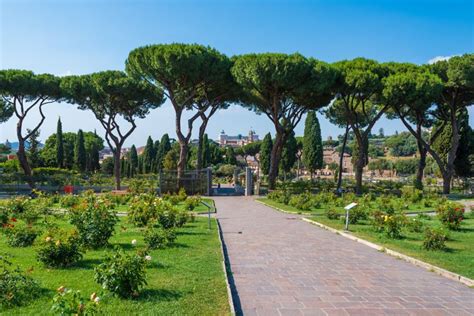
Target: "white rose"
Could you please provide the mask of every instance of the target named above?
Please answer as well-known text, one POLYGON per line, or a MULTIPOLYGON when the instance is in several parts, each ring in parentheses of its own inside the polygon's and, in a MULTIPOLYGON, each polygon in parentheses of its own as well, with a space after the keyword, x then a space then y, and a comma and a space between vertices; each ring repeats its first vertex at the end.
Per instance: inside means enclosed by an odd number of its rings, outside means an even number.
POLYGON ((146 255, 148 256, 145 256, 145 260, 150 261, 152 260, 152 257, 150 255, 146 255))
POLYGON ((134 247, 137 243, 137 240, 135 239, 133 240, 131 241, 133 242, 131 242, 134 247))

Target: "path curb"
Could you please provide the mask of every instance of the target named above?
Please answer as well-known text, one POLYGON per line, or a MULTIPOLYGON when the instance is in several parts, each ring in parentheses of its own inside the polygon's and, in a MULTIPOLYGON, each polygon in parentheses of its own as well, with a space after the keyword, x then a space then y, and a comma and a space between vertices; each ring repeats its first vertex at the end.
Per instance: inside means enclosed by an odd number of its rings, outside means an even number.
POLYGON ((255 202, 259 203, 268 207, 270 207, 284 213, 289 214, 305 216, 311 215, 311 213, 305 212, 297 212, 287 211, 282 209, 275 206, 270 205, 262 201, 255 199, 255 202))
POLYGON ((461 283, 470 287, 474 287, 474 280, 468 278, 433 265, 398 252, 373 243, 355 236, 351 234, 325 225, 310 219, 306 218, 302 218, 302 220, 309 223, 342 236, 349 239, 365 245, 381 252, 384 252, 392 256, 410 263, 423 268, 429 271, 434 272, 439 275, 461 283))
MULTIPOLYGON (((217 227, 219 239, 222 258, 222 267, 224 271, 227 290, 228 296, 228 302, 230 307, 230 311, 231 315, 236 315, 234 302, 233 299, 232 292, 229 281, 229 277, 227 271, 227 266, 228 260, 225 254, 224 249, 224 245, 222 232, 219 220, 216 218, 217 227)), ((217 212, 217 208, 215 208, 216 210, 216 214, 217 212)))

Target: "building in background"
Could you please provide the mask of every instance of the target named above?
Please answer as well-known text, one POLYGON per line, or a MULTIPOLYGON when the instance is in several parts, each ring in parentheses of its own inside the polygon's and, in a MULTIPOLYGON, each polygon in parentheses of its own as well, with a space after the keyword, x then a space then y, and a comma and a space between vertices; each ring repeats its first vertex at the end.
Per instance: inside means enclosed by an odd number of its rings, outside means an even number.
POLYGON ((231 146, 234 147, 240 147, 253 142, 259 141, 259 137, 255 132, 254 130, 250 130, 247 137, 240 134, 236 136, 231 136, 226 134, 224 130, 222 130, 219 136, 218 142, 221 147, 231 146))

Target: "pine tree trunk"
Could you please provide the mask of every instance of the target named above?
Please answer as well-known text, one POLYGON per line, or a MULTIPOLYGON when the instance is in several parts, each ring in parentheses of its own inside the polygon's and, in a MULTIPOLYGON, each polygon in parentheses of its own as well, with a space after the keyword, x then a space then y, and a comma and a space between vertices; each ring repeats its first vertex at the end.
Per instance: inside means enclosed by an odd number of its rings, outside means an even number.
POLYGON ((121 146, 117 144, 114 153, 114 169, 115 185, 115 189, 117 190, 121 190, 121 160, 120 162, 121 146))
POLYGON ((423 190, 423 186, 424 170, 426 166, 427 151, 426 150, 423 145, 419 143, 418 145, 419 151, 419 156, 420 154, 417 172, 415 182, 415 188, 420 189, 418 190, 423 190))
POLYGON ((207 121, 203 121, 199 129, 198 143, 197 154, 197 159, 196 168, 197 170, 201 170, 203 167, 203 145, 204 147, 203 140, 207 124, 207 121))
POLYGON ((337 186, 336 191, 339 192, 340 192, 342 184, 343 163, 344 156, 348 135, 350 129, 349 125, 346 125, 346 128, 343 140, 343 142, 339 159, 339 169, 337 182, 337 186))
POLYGON ((181 179, 183 178, 184 172, 186 168, 187 162, 188 147, 186 142, 182 141, 180 141, 180 157, 178 163, 178 181, 177 185, 179 190, 182 185, 181 179))

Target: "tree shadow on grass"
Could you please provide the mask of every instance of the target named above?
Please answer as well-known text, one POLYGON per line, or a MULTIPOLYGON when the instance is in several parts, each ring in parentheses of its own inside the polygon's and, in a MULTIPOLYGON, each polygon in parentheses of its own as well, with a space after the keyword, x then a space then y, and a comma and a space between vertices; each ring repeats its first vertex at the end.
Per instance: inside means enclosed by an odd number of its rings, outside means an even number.
POLYGON ((170 248, 190 248, 190 246, 186 244, 182 243, 175 242, 171 244, 167 247, 170 248))
POLYGON ((177 300, 183 296, 183 293, 178 291, 162 289, 144 289, 140 295, 136 300, 138 301, 157 302, 168 301, 172 301, 177 300))
POLYGON ((204 233, 200 232, 184 231, 179 231, 175 234, 180 235, 204 235, 204 233))
POLYGON ((96 267, 98 265, 103 262, 103 260, 98 258, 94 258, 96 259, 83 259, 79 261, 72 267, 70 268, 75 269, 92 269, 96 267))

